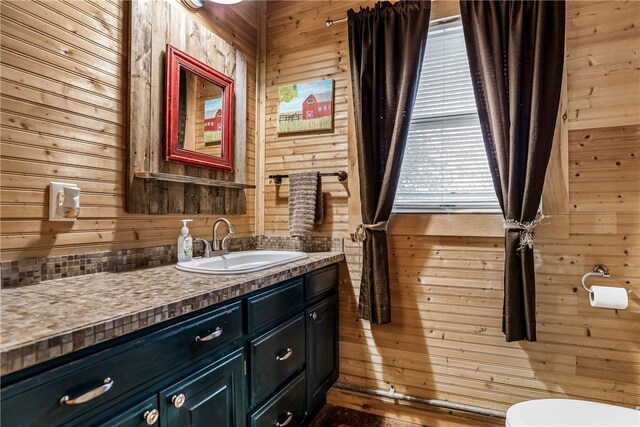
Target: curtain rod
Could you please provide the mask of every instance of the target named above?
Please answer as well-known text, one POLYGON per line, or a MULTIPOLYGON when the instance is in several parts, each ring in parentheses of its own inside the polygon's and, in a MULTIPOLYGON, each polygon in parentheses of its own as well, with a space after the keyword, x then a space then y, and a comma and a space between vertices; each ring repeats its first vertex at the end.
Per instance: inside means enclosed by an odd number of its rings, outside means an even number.
POLYGON ((325 21, 325 25, 328 27, 330 27, 334 25, 335 24, 346 22, 348 18, 346 17, 343 18, 335 20, 330 19, 330 18, 325 21))
MULTIPOLYGON (((443 24, 457 20, 460 18, 460 15, 456 15, 454 16, 450 16, 448 17, 431 20, 430 23, 435 24, 443 24)), ((348 18, 344 16, 344 18, 333 20, 329 18, 325 22, 326 27, 331 27, 335 24, 337 24, 347 22, 348 18)))

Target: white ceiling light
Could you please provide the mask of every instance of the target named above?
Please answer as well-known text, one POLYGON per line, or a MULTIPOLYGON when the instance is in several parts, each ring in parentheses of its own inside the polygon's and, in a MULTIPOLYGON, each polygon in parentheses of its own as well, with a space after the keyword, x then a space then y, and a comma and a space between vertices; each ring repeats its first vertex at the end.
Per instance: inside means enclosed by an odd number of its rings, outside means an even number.
MULTIPOLYGON (((204 5, 204 1, 206 0, 182 0, 183 4, 184 4, 189 8, 195 10, 203 7, 204 5)), ((236 4, 242 1, 243 0, 211 0, 212 2, 220 4, 224 4, 228 5, 232 4, 236 4)))
POLYGON ((203 0, 182 0, 183 4, 187 6, 188 8, 193 9, 198 9, 204 6, 203 0))

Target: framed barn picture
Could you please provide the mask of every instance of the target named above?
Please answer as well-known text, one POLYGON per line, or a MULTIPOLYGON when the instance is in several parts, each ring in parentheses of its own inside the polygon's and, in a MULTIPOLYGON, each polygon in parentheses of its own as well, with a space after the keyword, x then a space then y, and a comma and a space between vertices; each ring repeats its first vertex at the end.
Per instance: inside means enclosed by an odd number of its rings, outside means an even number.
POLYGON ((278 87, 278 105, 277 130, 278 134, 333 130, 334 100, 334 80, 321 80, 278 87))
POLYGON ((222 105, 222 97, 217 98, 204 100, 204 141, 205 145, 217 143, 220 143, 222 138, 222 126, 223 122, 222 105))

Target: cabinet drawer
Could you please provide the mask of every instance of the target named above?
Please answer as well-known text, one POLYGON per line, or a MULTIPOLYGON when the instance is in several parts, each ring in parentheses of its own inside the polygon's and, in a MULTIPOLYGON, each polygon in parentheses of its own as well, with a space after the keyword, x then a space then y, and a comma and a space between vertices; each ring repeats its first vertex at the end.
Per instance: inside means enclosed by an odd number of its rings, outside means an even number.
POLYGON ((255 405, 270 394, 291 375, 302 366, 305 360, 305 323, 303 313, 281 326, 268 332, 250 343, 251 353, 251 405, 255 405))
POLYGON ((337 288, 339 278, 337 265, 332 265, 307 274, 306 279, 306 300, 310 300, 318 296, 333 290, 337 288))
POLYGON ((249 421, 250 427, 262 427, 285 426, 292 427, 299 426, 305 417, 305 379, 304 372, 297 377, 284 389, 252 414, 249 421))
POLYGON ((302 310, 304 304, 302 278, 298 278, 285 285, 280 286, 276 289, 261 293, 252 297, 248 298, 247 303, 248 325, 249 333, 274 325, 280 321, 284 320, 302 310))
POLYGON ((107 402, 113 402, 145 383, 154 380, 183 365, 189 364, 195 358, 220 348, 242 337, 242 312, 240 303, 236 303, 171 326, 150 335, 86 357, 3 389, 1 422, 5 426, 49 426, 63 424, 107 402), (80 396, 87 397, 89 392, 93 392, 96 396, 81 403, 71 405, 59 403, 62 397, 67 396, 72 402, 80 396))

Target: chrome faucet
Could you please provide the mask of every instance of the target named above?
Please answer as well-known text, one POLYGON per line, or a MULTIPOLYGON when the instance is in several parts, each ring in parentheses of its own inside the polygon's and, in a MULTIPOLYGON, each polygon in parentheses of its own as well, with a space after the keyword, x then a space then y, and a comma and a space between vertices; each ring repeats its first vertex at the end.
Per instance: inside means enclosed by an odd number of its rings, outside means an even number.
POLYGON ((204 245, 204 251, 203 256, 204 258, 208 258, 212 256, 212 248, 210 243, 206 239, 200 238, 195 238, 192 240, 197 241, 202 241, 204 245))
POLYGON ((213 251, 227 251, 228 239, 234 235, 233 227, 228 219, 222 217, 217 219, 214 223, 213 228, 213 251), (218 238, 218 227, 220 223, 225 223, 227 227, 227 235, 220 241, 218 238))

